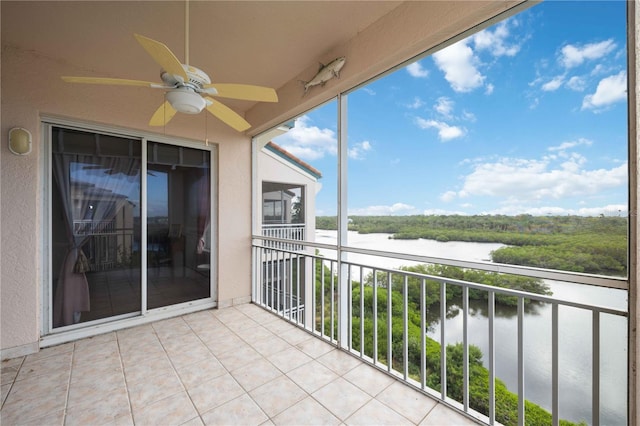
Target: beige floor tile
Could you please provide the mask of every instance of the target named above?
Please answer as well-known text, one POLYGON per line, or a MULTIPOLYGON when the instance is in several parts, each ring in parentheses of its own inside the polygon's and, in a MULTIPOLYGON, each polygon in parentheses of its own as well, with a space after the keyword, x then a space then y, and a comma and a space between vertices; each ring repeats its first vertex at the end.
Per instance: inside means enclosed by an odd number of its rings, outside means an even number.
POLYGON ((248 344, 239 337, 230 331, 228 335, 223 336, 218 340, 205 342, 207 346, 214 355, 218 357, 225 353, 237 350, 237 349, 247 345, 248 344))
POLYGON ((292 380, 285 376, 282 376, 253 390, 249 394, 269 417, 273 417, 288 408, 305 398, 308 394, 293 382, 292 380))
POLYGON ((445 425, 450 425, 463 426, 468 425, 470 426, 479 424, 456 411, 441 404, 437 404, 428 414, 426 418, 420 423, 421 426, 432 425, 432 426, 445 425))
MULTIPOLYGON (((22 426, 64 426, 65 410, 58 410, 58 411, 50 413, 42 417, 37 418, 26 421, 19 424, 22 426)), ((0 424, 4 424, 1 420, 0 424)))
POLYGON ((101 347, 106 343, 116 341, 116 332, 110 332, 79 340, 75 342, 75 351, 83 351, 90 348, 101 347))
POLYGON ((311 397, 306 398, 285 410, 271 419, 275 425, 281 425, 285 426, 292 425, 306 426, 316 425, 320 426, 327 425, 338 425, 342 422, 317 401, 311 397))
POLYGON ((166 352, 170 354, 178 352, 182 352, 185 348, 189 348, 196 345, 203 345, 201 341, 196 334, 196 333, 191 330, 189 332, 163 339, 162 344, 166 352))
POLYGON ((28 355, 26 358, 27 360, 32 361, 39 360, 48 357, 74 351, 75 342, 71 342, 55 346, 40 349, 40 351, 34 354, 28 355))
POLYGON ((217 324, 209 328, 202 330, 198 329, 194 330, 200 339, 208 346, 213 345, 221 341, 231 335, 236 336, 231 330, 218 320, 214 320, 218 323, 217 324))
POLYGON ((339 375, 344 375, 352 369, 360 365, 361 361, 354 357, 338 349, 335 349, 317 358, 318 361, 335 372, 339 375))
POLYGON ((344 421, 362 406, 372 399, 370 395, 367 394, 352 384, 341 378, 339 378, 313 393, 312 396, 317 400, 337 417, 344 421))
POLYGON ((119 348, 116 339, 103 343, 90 346, 86 346, 83 350, 74 352, 73 362, 74 366, 93 365, 100 363, 105 363, 119 359, 119 348))
POLYGON ((25 360, 17 375, 16 380, 22 380, 31 377, 65 371, 69 372, 71 368, 72 352, 64 353, 33 361, 25 360))
POLYGON ((232 399, 236 398, 245 392, 230 374, 226 374, 205 382, 187 391, 199 413, 204 413, 227 402, 232 399))
POLYGON ((334 372, 322 364, 314 360, 288 372, 286 375, 303 389, 309 393, 312 393, 324 386, 337 379, 339 376, 334 372))
POLYGON ((128 385, 143 381, 155 376, 168 374, 174 371, 174 368, 166 354, 162 353, 157 357, 154 352, 154 356, 149 358, 144 361, 133 363, 126 363, 124 369, 124 375, 128 385))
POLYGON ((263 356, 266 357, 282 351, 290 349, 293 346, 288 343, 282 339, 274 335, 273 337, 265 339, 258 339, 254 341, 250 342, 251 346, 263 356))
POLYGON ((295 347, 291 347, 291 349, 279 352, 272 355, 266 358, 282 371, 286 373, 312 361, 312 358, 307 355, 303 352, 295 347))
POLYGON ((260 326, 257 322, 247 317, 246 317, 233 321, 224 324, 231 330, 237 333, 243 330, 248 330, 260 326))
POLYGON ((89 403, 94 404, 100 404, 105 395, 117 392, 123 392, 126 396, 127 390, 123 374, 121 370, 115 370, 109 373, 105 373, 95 377, 82 376, 84 380, 75 381, 70 383, 67 406, 70 407, 89 403))
POLYGON ((218 377, 227 373, 227 371, 217 359, 213 355, 209 354, 207 358, 190 365, 184 366, 177 366, 176 369, 181 379, 187 390, 192 388, 208 380, 218 377))
POLYGON ((262 358, 241 368, 234 370, 231 374, 246 391, 249 391, 273 380, 282 375, 283 373, 266 359, 262 358))
POLYGON ((365 364, 361 364, 356 367, 344 375, 343 378, 354 384, 372 396, 376 396, 395 381, 395 379, 380 371, 379 371, 374 367, 369 366, 365 364))
POLYGON ((26 379, 14 382, 10 392, 13 399, 30 399, 58 391, 62 389, 66 395, 69 384, 69 379, 70 371, 63 371, 50 373, 43 375, 30 377, 26 379))
POLYGON ((247 344, 244 343, 235 350, 228 351, 216 356, 226 369, 232 371, 245 366, 262 358, 260 354, 247 344))
POLYGON ((185 392, 181 392, 156 402, 143 408, 133 408, 133 417, 136 426, 143 425, 149 425, 153 426, 162 425, 179 425, 197 417, 198 414, 193 404, 185 392))
POLYGON ((409 420, 385 405, 374 399, 369 402, 358 410, 345 421, 346 425, 363 426, 377 425, 381 426, 388 425, 388 426, 407 425, 412 424, 409 420))
POLYGON ((2 385, 0 387, 0 407, 1 407, 5 400, 11 388, 12 384, 13 383, 8 383, 10 384, 2 385))
POLYGON ((120 355, 122 362, 125 367, 135 364, 144 362, 148 359, 153 357, 166 356, 166 352, 160 342, 159 341, 146 345, 142 345, 138 348, 122 351, 120 355))
POLYGON ((172 395, 182 392, 184 388, 176 373, 172 372, 165 374, 151 377, 146 380, 128 385, 129 395, 131 405, 134 409, 144 407, 148 405, 172 395))
POLYGON ((177 368, 191 365, 203 360, 210 358, 212 355, 210 350, 203 343, 199 342, 190 346, 185 346, 180 350, 168 353, 170 359, 173 365, 177 368))
POLYGON ((293 345, 296 345, 307 340, 309 337, 313 337, 310 334, 295 326, 293 328, 287 331, 278 334, 282 339, 293 345))
POLYGON ((22 424, 34 419, 50 415, 65 408, 67 393, 67 385, 45 391, 36 391, 25 394, 11 390, 0 412, 1 418, 1 424, 6 425, 22 424))
POLYGON ((7 367, 3 367, 0 373, 0 385, 5 385, 10 384, 14 382, 18 374, 20 368, 20 364, 15 366, 7 367))
POLYGON ((253 400, 248 395, 245 394, 222 405, 203 414, 202 419, 205 425, 258 425, 268 420, 267 416, 253 400))
POLYGON ((236 330, 235 333, 241 338, 247 342, 250 343, 257 340, 264 339, 270 339, 276 337, 273 333, 264 327, 260 325, 255 326, 250 328, 236 330))
POLYGON ((426 415, 430 412, 437 403, 436 401, 402 383, 396 381, 380 393, 376 398, 379 401, 401 413, 410 420, 416 424, 423 420, 426 415))
POLYGON ((202 419, 198 416, 181 424, 180 426, 204 426, 202 419))
POLYGON ((119 418, 130 414, 130 407, 126 389, 124 387, 108 392, 100 392, 97 396, 93 394, 83 401, 75 405, 70 405, 67 410, 65 425, 91 425, 106 424, 114 422, 119 418))
POLYGON ((153 327, 161 341, 185 334, 192 333, 191 329, 188 325, 181 317, 160 321, 152 324, 153 327))
POLYGON ((335 347, 326 342, 322 341, 322 340, 310 335, 308 339, 301 342, 296 345, 298 348, 308 355, 313 358, 317 358, 329 352, 335 348, 335 347))

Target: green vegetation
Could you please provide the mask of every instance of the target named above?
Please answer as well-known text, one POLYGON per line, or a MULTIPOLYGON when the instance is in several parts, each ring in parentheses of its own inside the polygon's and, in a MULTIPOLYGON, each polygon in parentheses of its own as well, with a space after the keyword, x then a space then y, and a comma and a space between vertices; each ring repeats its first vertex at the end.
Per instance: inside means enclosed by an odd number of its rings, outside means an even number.
MULTIPOLYGON (((365 233, 391 233, 394 239, 430 239, 443 242, 454 241, 492 243, 501 243, 509 246, 492 251, 493 262, 576 272, 620 276, 627 275, 627 221, 626 217, 536 216, 527 215, 509 216, 496 215, 468 216, 354 216, 350 217, 349 230, 365 233)), ((318 217, 315 224, 318 229, 336 229, 336 217, 318 217)))
MULTIPOLYGON (((410 277, 407 281, 408 321, 408 355, 405 361, 403 353, 403 305, 404 277, 399 273, 391 273, 391 289, 387 273, 379 273, 375 278, 371 273, 363 279, 362 291, 360 282, 352 282, 352 348, 359 351, 362 345, 365 356, 374 357, 373 335, 377 335, 377 360, 384 365, 391 361, 394 369, 402 372, 406 361, 409 375, 414 380, 421 381, 422 336, 426 331, 421 323, 421 278, 410 277), (387 332, 389 295, 391 306, 391 337, 387 332), (374 331, 373 307, 375 302, 377 311, 377 325, 374 331), (364 330, 364 342, 360 337, 361 323, 364 330), (391 347, 392 359, 388 359, 389 343, 391 347), (364 310, 359 309, 362 297, 364 310), (374 277, 376 294, 374 300, 374 277)), ((492 273, 464 270, 460 268, 429 265, 401 268, 406 271, 456 278, 477 282, 490 282, 498 286, 549 294, 549 289, 538 280, 492 273)), ((331 302, 337 303, 336 289, 332 289, 332 279, 337 288, 336 276, 320 262, 316 262, 316 329, 321 330, 321 301, 324 301, 324 333, 337 338, 337 304, 333 312, 333 329, 331 325, 332 317, 331 302)), ((482 364, 482 353, 478 347, 469 346, 469 385, 470 407, 487 415, 489 411, 489 372, 482 364)), ((463 349, 461 344, 447 345, 447 395, 459 401, 463 399, 463 349)), ((509 391, 502 380, 495 379, 496 421, 506 425, 517 425, 518 396, 509 391)), ((427 386, 437 391, 441 391, 441 344, 426 336, 424 349, 426 368, 424 380, 427 386)), ((427 312, 427 322, 433 323, 439 320, 440 300, 440 283, 426 279, 424 301, 427 312)), ((551 414, 536 404, 526 401, 525 416, 527 425, 547 425, 552 423, 551 414)), ((447 289, 447 315, 452 314, 461 291, 457 286, 449 285, 447 289)), ((471 290, 468 297, 477 300, 486 299, 486 292, 471 290)), ((496 304, 512 305, 513 301, 508 298, 496 298, 496 304)), ((567 426, 575 423, 561 420, 560 424, 567 426)))

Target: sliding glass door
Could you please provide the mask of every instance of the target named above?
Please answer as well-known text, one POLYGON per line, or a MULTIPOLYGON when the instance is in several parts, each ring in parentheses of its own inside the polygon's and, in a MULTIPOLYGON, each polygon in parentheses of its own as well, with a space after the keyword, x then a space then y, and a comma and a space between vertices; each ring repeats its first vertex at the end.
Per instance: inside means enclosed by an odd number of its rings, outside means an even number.
POLYGON ((212 301, 211 258, 211 175, 212 151, 129 137, 61 127, 51 125, 50 130, 51 139, 50 194, 50 246, 51 270, 48 288, 50 329, 135 316, 145 311, 199 300, 212 301))
POLYGON ((206 298, 210 297, 209 273, 210 269, 210 165, 210 152, 189 148, 149 142, 147 146, 148 159, 147 164, 147 280, 148 309, 206 298))

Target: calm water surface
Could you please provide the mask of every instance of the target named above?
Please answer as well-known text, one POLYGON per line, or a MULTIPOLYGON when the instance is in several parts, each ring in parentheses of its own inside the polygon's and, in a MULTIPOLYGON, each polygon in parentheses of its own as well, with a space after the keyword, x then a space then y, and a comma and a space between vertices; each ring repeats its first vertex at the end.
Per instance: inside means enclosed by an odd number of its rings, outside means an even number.
MULTIPOLYGON (((574 308, 559 307, 559 343, 560 417, 567 420, 592 422, 591 413, 592 360, 591 313, 574 308)), ((627 381, 626 318, 603 314, 601 318, 600 366, 601 372, 600 382, 601 425, 626 425, 626 387, 627 381)), ((551 411, 551 304, 542 304, 526 308, 524 326, 525 398, 551 411)), ((490 252, 505 245, 492 243, 439 242, 431 240, 389 240, 389 234, 360 234, 348 232, 349 246, 368 249, 470 261, 490 261, 490 252)), ((504 382, 511 391, 517 392, 517 314, 515 308, 497 307, 495 316, 496 376, 504 382)), ((625 291, 546 280, 555 298, 603 306, 623 310, 627 310, 627 295, 625 291)), ((482 360, 486 366, 488 349, 488 321, 486 303, 471 301, 468 329, 470 343, 479 347, 485 355, 482 360)), ((373 258, 367 255, 349 254, 349 261, 385 268, 395 268, 417 263, 389 258, 373 258)), ((445 320, 446 332, 446 343, 462 342, 463 316, 459 313, 445 320)), ((323 243, 336 243, 337 232, 318 230, 315 241, 323 243)), ((440 342, 440 322, 430 326, 428 336, 440 342)), ((329 251, 321 250, 321 254, 330 257, 336 256, 329 251)))

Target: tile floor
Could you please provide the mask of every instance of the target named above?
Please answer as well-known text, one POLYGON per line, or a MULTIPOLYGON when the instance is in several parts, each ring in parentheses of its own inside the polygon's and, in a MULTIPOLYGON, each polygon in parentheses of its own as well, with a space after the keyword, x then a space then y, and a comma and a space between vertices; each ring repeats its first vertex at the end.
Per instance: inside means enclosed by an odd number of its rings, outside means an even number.
POLYGON ((0 425, 6 425, 184 425, 218 424, 265 425, 343 424, 352 425, 458 425, 475 423, 447 407, 254 305, 248 304, 219 310, 209 310, 43 349, 39 353, 2 362, 0 425))

